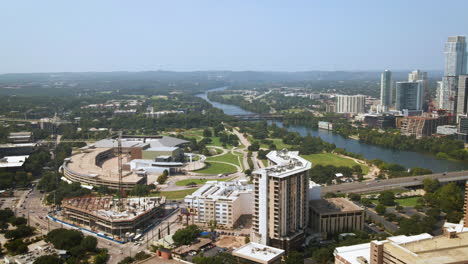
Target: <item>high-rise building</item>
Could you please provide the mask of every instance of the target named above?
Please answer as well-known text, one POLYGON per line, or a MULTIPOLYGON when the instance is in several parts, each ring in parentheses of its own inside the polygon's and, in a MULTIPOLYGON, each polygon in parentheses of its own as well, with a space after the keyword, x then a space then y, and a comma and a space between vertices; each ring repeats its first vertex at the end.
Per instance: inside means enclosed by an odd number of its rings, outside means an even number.
POLYGON ((468 110, 468 75, 460 75, 459 77, 458 84, 457 111, 457 115, 463 114, 467 114, 468 110))
POLYGON ((408 82, 415 82, 420 81, 422 82, 424 91, 427 91, 428 87, 428 83, 427 72, 424 72, 420 70, 415 70, 411 72, 410 72, 408 76, 408 82))
POLYGON ((366 96, 362 95, 338 95, 337 97, 337 101, 336 112, 339 113, 365 113, 365 100, 366 96))
POLYGON ((418 81, 414 82, 396 82, 396 99, 395 106, 396 110, 401 111, 405 109, 410 110, 422 110, 424 98, 424 85, 423 81, 418 81))
POLYGON ((301 246, 303 242, 308 219, 308 201, 309 179, 308 172, 311 168, 311 162, 300 157, 298 151, 293 151, 281 150, 268 152, 267 157, 272 166, 254 171, 254 203, 253 226, 252 241, 258 243, 286 250, 288 252, 301 246))
POLYGON ((460 75, 466 74, 467 64, 466 49, 466 45, 465 36, 454 36, 450 37, 445 45, 445 65, 444 76, 442 82, 443 82, 439 92, 440 96, 439 101, 439 108, 444 109, 451 111, 455 113, 457 110, 457 99, 458 77, 460 75))
POLYGON ((418 70, 413 70, 415 71, 410 72, 408 76, 408 81, 411 82, 415 82, 421 80, 427 81, 427 72, 425 72, 418 70))
POLYGON ((383 111, 387 111, 389 107, 393 104, 393 81, 392 72, 388 70, 385 70, 381 75, 381 83, 380 98, 380 102, 381 108, 383 111))

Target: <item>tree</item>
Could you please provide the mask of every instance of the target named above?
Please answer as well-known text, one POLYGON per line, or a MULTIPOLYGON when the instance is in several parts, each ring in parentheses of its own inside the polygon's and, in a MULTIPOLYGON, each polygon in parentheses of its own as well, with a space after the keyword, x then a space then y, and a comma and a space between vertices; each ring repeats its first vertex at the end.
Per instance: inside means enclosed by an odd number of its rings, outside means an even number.
POLYGON ((288 254, 284 263, 287 264, 293 264, 302 263, 304 262, 304 258, 303 254, 300 253, 296 251, 293 251, 288 254))
POLYGON ((203 136, 208 138, 211 137, 212 137, 212 133, 211 129, 207 128, 206 127, 203 131, 203 136))
POLYGON ((361 195, 354 193, 350 193, 349 195, 348 193, 348 198, 352 200, 353 201, 360 201, 361 199, 361 195))
POLYGON ((16 228, 17 229, 7 231, 5 234, 5 238, 12 240, 15 240, 23 238, 30 236, 34 233, 34 228, 26 225, 21 225, 16 228))
POLYGON ((168 177, 168 171, 166 170, 164 170, 162 174, 159 177, 158 175, 157 182, 160 184, 164 184, 166 181, 168 177))
POLYGON ((124 259, 117 263, 120 264, 129 264, 134 262, 135 260, 135 259, 129 256, 125 257, 124 259))
POLYGON ((55 229, 49 232, 46 236, 46 240, 50 242, 54 245, 55 248, 60 249, 69 250, 74 247, 80 245, 80 244, 83 239, 83 235, 80 231, 76 230, 69 230, 62 228, 58 228, 60 229, 55 229))
POLYGON ((370 207, 372 205, 372 201, 370 199, 366 198, 362 198, 361 201, 362 204, 366 207, 370 207))
POLYGON ((333 258, 333 248, 326 247, 322 247, 312 252, 312 257, 317 263, 322 264, 327 264, 331 262, 333 258))
POLYGON ((458 222, 462 215, 463 203, 464 205, 462 190, 454 183, 450 183, 443 186, 437 191, 437 196, 439 197, 440 205, 440 209, 447 214, 446 216, 448 221, 454 223, 458 222))
POLYGON ((131 193, 134 196, 139 196, 139 197, 148 195, 150 191, 150 188, 145 184, 137 184, 132 188, 131 193))
POLYGON ((249 151, 258 151, 260 147, 260 145, 258 141, 254 141, 248 148, 249 151))
POLYGON ((196 225, 190 225, 186 227, 187 228, 177 230, 173 236, 173 239, 176 245, 187 245, 191 243, 195 238, 197 238, 201 231, 196 225))
POLYGON ((437 191, 440 187, 440 183, 438 180, 438 179, 425 178, 423 181, 423 183, 424 189, 426 193, 433 193, 437 191))
POLYGON ((84 250, 89 251, 95 251, 97 246, 98 241, 97 241, 96 237, 92 236, 87 236, 81 241, 80 245, 84 250))
POLYGON ((33 263, 34 264, 61 264, 63 263, 62 259, 55 255, 45 255, 37 258, 33 263))
POLYGON ((387 206, 391 206, 395 205, 395 196, 393 192, 389 191, 383 191, 385 192, 381 192, 378 199, 379 203, 387 206))
POLYGON ((384 215, 386 211, 386 207, 384 205, 380 204, 375 207, 375 211, 380 215, 384 215))
POLYGON ((18 240, 14 240, 5 244, 5 248, 8 250, 9 254, 13 255, 22 254, 28 252, 28 248, 26 244, 20 239, 16 239, 18 240))
POLYGON ((13 226, 26 225, 27 223, 27 219, 23 217, 14 217, 10 222, 13 226))
POLYGON ((135 255, 135 259, 138 261, 140 261, 148 258, 152 256, 148 254, 143 251, 141 251, 139 252, 135 255))

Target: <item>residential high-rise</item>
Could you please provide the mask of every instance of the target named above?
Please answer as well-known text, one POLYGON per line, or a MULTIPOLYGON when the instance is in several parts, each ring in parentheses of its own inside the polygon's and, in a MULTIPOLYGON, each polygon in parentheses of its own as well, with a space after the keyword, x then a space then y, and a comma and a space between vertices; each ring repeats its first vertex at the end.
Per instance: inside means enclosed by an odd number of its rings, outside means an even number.
POLYGON ((381 109, 384 111, 388 110, 389 106, 393 105, 393 81, 392 72, 388 70, 385 70, 381 75, 381 84, 380 97, 380 101, 381 109))
POLYGON ((457 100, 458 76, 461 75, 466 74, 467 63, 466 50, 466 45, 465 36, 454 36, 450 37, 445 45, 445 65, 444 76, 442 82, 443 82, 439 92, 440 96, 439 101, 439 108, 444 109, 451 111, 455 113, 457 110, 457 100))
POLYGON ((336 112, 339 113, 365 113, 365 100, 366 96, 362 95, 338 95, 337 97, 337 101, 336 112))
POLYGON ((199 189, 190 195, 187 195, 184 200, 188 210, 191 212, 190 221, 197 224, 208 225, 213 221, 220 227, 231 229, 240 224, 239 220, 242 215, 251 215, 253 210, 252 206, 253 198, 253 185, 248 184, 246 180, 241 180, 237 181, 220 182, 216 181, 209 181, 199 189))
POLYGON ((309 179, 308 172, 311 168, 311 163, 300 157, 297 151, 292 151, 283 150, 279 151, 272 151, 266 155, 269 161, 275 165, 257 170, 253 172, 254 178, 254 203, 253 226, 252 241, 258 243, 286 250, 288 252, 301 246, 303 242, 308 219, 308 199, 309 179))
POLYGON ((408 81, 411 82, 415 82, 420 80, 423 81, 427 81, 427 72, 424 72, 419 70, 415 70, 411 72, 410 72, 408 76, 408 81))
POLYGON ((395 106, 396 110, 401 111, 404 109, 411 110, 422 110, 424 95, 424 85, 423 81, 418 81, 414 82, 396 82, 396 99, 395 106))
POLYGON ((457 109, 456 114, 458 115, 463 114, 467 114, 468 110, 468 75, 460 75, 458 80, 458 84, 457 109))
POLYGON ((427 72, 424 72, 419 70, 415 70, 411 72, 410 72, 408 76, 408 82, 414 82, 421 81, 423 86, 423 91, 427 91, 428 89, 428 83, 427 72))

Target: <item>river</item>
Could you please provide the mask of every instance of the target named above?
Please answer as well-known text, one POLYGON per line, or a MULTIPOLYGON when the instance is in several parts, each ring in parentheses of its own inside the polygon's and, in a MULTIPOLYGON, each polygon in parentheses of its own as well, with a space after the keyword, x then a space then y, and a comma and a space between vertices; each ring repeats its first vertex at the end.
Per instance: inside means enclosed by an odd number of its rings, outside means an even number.
MULTIPOLYGON (((429 169, 435 172, 441 172, 465 170, 468 169, 468 162, 449 160, 444 160, 436 159, 434 155, 426 154, 417 152, 393 150, 374 145, 363 143, 357 140, 346 138, 328 131, 320 129, 313 129, 303 126, 291 125, 286 128, 290 131, 297 132, 303 136, 310 134, 319 137, 326 142, 333 143, 339 148, 343 148, 347 151, 360 154, 367 159, 380 159, 389 163, 397 163, 406 167, 406 168, 421 167, 429 169)), ((229 105, 211 101, 207 97, 207 92, 216 91, 227 89, 224 87, 220 88, 212 89, 197 95, 199 97, 209 102, 215 107, 223 110, 225 114, 232 115, 236 115, 255 114, 234 105, 229 105)), ((283 123, 279 121, 269 121, 269 123, 275 123, 278 127, 283 127, 283 123)))

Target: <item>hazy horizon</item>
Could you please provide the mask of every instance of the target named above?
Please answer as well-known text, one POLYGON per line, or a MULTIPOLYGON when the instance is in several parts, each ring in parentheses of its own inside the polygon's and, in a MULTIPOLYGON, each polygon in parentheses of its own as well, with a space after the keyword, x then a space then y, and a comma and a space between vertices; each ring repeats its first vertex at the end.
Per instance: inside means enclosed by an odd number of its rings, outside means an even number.
POLYGON ((438 1, 409 1, 398 0, 387 3, 365 0, 359 2, 340 0, 317 2, 303 0, 289 1, 243 1, 229 2, 209 0, 192 1, 186 0, 168 2, 144 0, 136 2, 106 0, 67 2, 56 0, 30 1, 0 3, 3 12, 0 23, 7 26, 3 28, 0 55, 0 74, 13 73, 102 72, 172 71, 176 72, 217 71, 301 72, 314 71, 357 71, 378 72, 383 70, 402 71, 417 69, 428 71, 442 71, 444 63, 443 46, 449 35, 467 35, 468 20, 463 19, 468 2, 460 0, 438 1))

